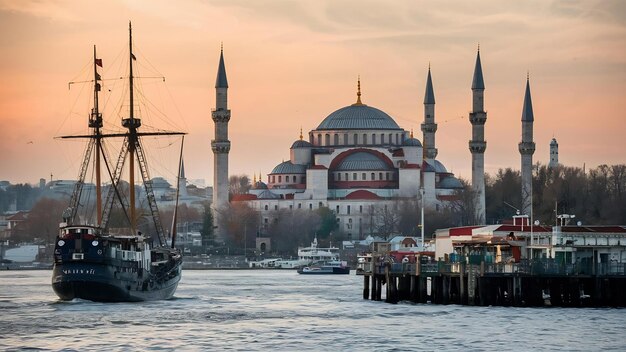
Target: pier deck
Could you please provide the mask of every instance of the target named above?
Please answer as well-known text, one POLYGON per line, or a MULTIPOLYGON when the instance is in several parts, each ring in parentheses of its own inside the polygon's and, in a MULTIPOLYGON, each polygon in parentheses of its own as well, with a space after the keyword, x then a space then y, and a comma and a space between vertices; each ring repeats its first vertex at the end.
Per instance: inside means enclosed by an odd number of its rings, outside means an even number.
POLYGON ((626 307, 626 263, 590 263, 564 264, 552 259, 525 260, 519 263, 487 263, 476 258, 460 258, 455 262, 420 262, 419 257, 415 263, 393 263, 381 261, 374 257, 371 263, 365 263, 363 294, 363 299, 383 300, 383 285, 385 289, 384 301, 390 303, 396 303, 400 301, 409 301, 421 303, 475 305, 524 306, 596 307, 601 306, 626 307))

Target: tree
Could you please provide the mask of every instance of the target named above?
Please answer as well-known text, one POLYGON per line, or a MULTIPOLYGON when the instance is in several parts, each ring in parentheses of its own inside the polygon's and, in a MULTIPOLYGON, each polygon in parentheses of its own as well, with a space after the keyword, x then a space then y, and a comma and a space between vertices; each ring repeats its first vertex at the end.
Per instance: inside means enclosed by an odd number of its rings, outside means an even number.
POLYGON ((226 244, 242 248, 251 246, 254 247, 255 235, 259 225, 259 214, 245 202, 233 202, 224 208, 218 210, 220 213, 220 222, 218 225, 225 229, 226 236, 225 240, 226 244))
POLYGON ((33 242, 54 243, 54 240, 59 230, 59 220, 67 205, 65 201, 51 199, 49 198, 42 198, 31 209, 26 220, 16 226, 16 229, 12 236, 11 240, 18 242, 33 242))
POLYGON ((229 198, 232 198, 233 195, 243 194, 247 194, 251 187, 251 183, 249 177, 246 175, 231 175, 229 178, 229 198))
POLYGON ((214 244, 215 237, 214 232, 214 220, 212 211, 209 204, 205 202, 204 206, 204 210, 202 216, 202 228, 200 232, 201 233, 202 243, 203 247, 207 247, 214 244))

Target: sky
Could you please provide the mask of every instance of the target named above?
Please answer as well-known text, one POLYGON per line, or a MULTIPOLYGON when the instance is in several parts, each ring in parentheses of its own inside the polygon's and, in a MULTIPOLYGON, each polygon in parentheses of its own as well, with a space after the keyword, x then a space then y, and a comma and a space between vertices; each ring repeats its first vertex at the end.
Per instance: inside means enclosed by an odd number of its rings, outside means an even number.
MULTIPOLYGON (((492 175, 501 168, 520 169, 521 116, 527 73, 530 77, 534 117, 535 162, 548 164, 550 139, 557 138, 561 164, 591 168, 601 164, 625 164, 626 160, 626 1, 445 1, 297 0, 219 1, 115 0, 97 1, 0 0, 0 181, 37 183, 40 178, 77 179, 84 142, 58 140, 57 136, 86 132, 91 99, 89 84, 67 84, 71 81, 90 80, 94 44, 104 64, 101 106, 109 130, 119 130, 120 119, 128 115, 128 103, 123 103, 121 76, 127 74, 128 22, 132 20, 137 72, 142 77, 140 85, 141 117, 146 131, 154 128, 186 131, 184 157, 187 178, 201 185, 212 185, 213 155, 210 146, 214 128, 210 112, 215 106, 215 81, 222 42, 229 85, 230 174, 268 174, 278 163, 289 159, 289 147, 303 128, 305 136, 333 111, 356 102, 356 78, 361 78, 362 102, 387 112, 402 127, 422 141, 423 102, 427 73, 430 64, 435 92, 438 159, 460 178, 471 179, 471 157, 468 147, 472 129, 467 117, 471 107, 471 83, 478 44, 485 81, 486 137, 485 168, 492 175)), ((174 178, 179 139, 170 137, 146 143, 153 168, 151 176, 174 178)))

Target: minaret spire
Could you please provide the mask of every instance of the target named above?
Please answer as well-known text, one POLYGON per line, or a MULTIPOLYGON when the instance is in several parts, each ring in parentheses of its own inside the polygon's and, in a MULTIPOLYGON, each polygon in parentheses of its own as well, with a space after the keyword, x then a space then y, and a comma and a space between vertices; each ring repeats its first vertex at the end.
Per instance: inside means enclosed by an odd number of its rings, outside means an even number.
POLYGON ((480 56, 480 47, 478 47, 474 72, 471 89, 472 89, 473 103, 472 111, 469 115, 469 119, 472 126, 472 138, 469 142, 469 149, 472 155, 472 187, 475 194, 475 217, 474 222, 478 224, 486 224, 486 218, 485 191, 484 168, 484 153, 486 149, 486 142, 484 136, 484 127, 487 117, 484 108, 484 91, 485 87, 483 77, 480 56))
POLYGON ((423 147, 424 159, 427 161, 434 161, 438 153, 438 152, 435 146, 435 134, 437 130, 437 125, 435 122, 435 99, 431 73, 430 62, 429 65, 424 100, 424 121, 421 125, 421 129, 423 133, 423 147))
POLYGON ((357 100, 355 104, 353 104, 353 106, 357 106, 364 105, 361 101, 361 91, 360 80, 360 76, 359 74, 357 81, 357 100))
POLYGON ((227 97, 228 85, 224 60, 223 49, 223 45, 220 46, 220 55, 216 80, 216 106, 212 113, 212 118, 214 122, 214 138, 211 142, 212 150, 214 154, 213 207, 215 223, 217 225, 216 238, 219 241, 223 241, 226 234, 224 226, 220 224, 221 210, 228 206, 229 201, 228 194, 228 176, 229 153, 231 144, 228 138, 228 125, 231 115, 227 102, 227 97))
POLYGON ((529 81, 529 75, 527 72, 527 78, 526 87, 521 119, 522 123, 522 139, 519 145, 519 151, 521 155, 521 174, 522 208, 523 214, 531 216, 532 206, 532 159, 535 149, 535 144, 533 141, 533 126, 534 120, 529 81))

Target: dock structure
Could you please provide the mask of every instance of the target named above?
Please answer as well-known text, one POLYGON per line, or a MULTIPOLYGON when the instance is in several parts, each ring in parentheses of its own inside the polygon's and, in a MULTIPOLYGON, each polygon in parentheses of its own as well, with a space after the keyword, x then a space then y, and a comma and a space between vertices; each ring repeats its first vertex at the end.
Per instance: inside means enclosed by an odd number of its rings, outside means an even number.
POLYGON ((539 259, 523 260, 518 263, 492 263, 485 261, 483 256, 456 256, 451 259, 436 261, 426 261, 424 257, 416 256, 413 262, 393 263, 387 256, 373 254, 371 262, 365 264, 362 273, 364 282, 362 298, 391 303, 402 301, 409 301, 419 303, 530 307, 547 306, 572 307, 626 307, 626 263, 585 263, 567 264, 554 259, 539 259))

